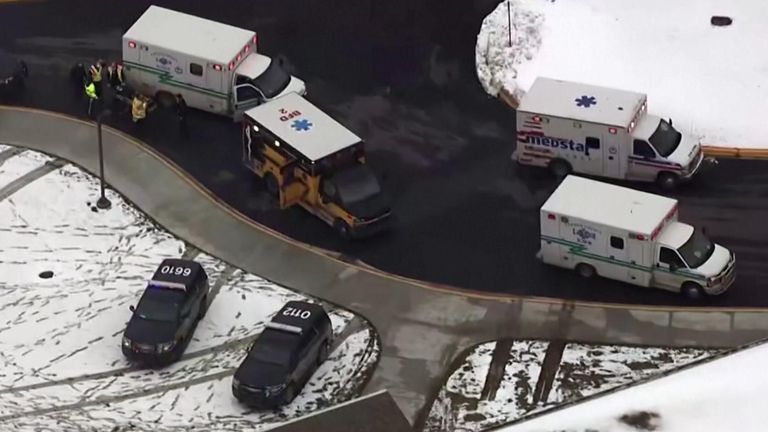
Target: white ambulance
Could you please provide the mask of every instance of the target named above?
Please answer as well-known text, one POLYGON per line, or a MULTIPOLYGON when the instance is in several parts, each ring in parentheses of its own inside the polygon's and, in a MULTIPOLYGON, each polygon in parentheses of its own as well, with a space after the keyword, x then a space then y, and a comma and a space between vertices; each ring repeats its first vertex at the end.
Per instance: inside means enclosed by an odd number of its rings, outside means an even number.
POLYGON ((541 247, 538 257, 545 263, 576 270, 581 276, 590 277, 597 275, 645 287, 654 287, 681 293, 690 298, 720 294, 726 291, 735 280, 735 255, 725 248, 712 242, 703 232, 678 221, 678 204, 676 200, 580 177, 569 174, 540 209, 541 247))
POLYGON ((690 179, 699 169, 704 159, 700 143, 690 136, 676 130, 671 122, 648 113, 647 98, 645 94, 547 78, 539 77, 522 99, 517 110, 517 148, 512 157, 521 164, 549 168, 559 179, 571 172, 632 181, 657 182, 665 189, 674 188, 680 181, 690 179))
POLYGON ((122 50, 127 84, 135 90, 145 95, 157 98, 160 103, 167 106, 174 102, 174 95, 182 94, 188 106, 217 114, 233 117, 235 121, 240 121, 243 111, 292 92, 302 95, 306 93, 304 82, 286 72, 280 62, 257 53, 257 36, 254 32, 152 5, 122 37, 122 50))

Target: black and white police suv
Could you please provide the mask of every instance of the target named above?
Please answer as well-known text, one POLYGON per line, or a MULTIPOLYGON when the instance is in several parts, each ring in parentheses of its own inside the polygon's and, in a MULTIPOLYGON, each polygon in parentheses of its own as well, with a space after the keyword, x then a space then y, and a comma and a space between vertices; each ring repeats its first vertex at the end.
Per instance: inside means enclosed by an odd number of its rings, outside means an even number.
POLYGON ((29 71, 25 62, 0 54, 0 99, 13 98, 20 95, 24 87, 24 82, 29 75, 29 71))
POLYGON ((332 343, 333 331, 329 316, 320 305, 298 301, 290 301, 267 323, 263 331, 250 347, 247 356, 240 365, 233 377, 232 390, 235 397, 244 404, 256 408, 274 408, 291 402, 300 391, 318 367, 326 360, 332 343))
POLYGON ((175 361, 180 357, 190 340, 197 323, 206 313, 209 288, 208 276, 201 264, 194 261, 178 259, 165 259, 154 273, 136 307, 129 306, 133 314, 127 325, 122 341, 122 352, 127 358, 141 363, 166 364, 175 361))

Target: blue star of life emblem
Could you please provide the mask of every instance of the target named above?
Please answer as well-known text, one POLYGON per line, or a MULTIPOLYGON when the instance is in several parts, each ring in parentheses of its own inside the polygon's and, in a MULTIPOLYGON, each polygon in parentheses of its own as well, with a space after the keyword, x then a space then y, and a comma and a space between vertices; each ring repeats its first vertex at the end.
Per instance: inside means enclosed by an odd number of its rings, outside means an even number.
POLYGON ((597 102, 595 97, 593 96, 588 96, 584 95, 579 98, 575 99, 576 105, 580 107, 584 107, 588 108, 592 105, 596 105, 597 102))
POLYGON ((298 119, 300 120, 295 120, 291 125, 291 127, 300 132, 303 131, 307 131, 314 125, 309 120, 305 119, 298 119))

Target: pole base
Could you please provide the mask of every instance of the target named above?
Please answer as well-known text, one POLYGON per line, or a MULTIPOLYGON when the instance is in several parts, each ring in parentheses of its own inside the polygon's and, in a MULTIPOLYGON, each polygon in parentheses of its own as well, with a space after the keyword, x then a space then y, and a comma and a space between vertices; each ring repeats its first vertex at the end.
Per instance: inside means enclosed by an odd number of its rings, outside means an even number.
POLYGON ((96 204, 97 208, 104 210, 111 208, 111 201, 107 198, 105 196, 102 196, 97 200, 96 204))

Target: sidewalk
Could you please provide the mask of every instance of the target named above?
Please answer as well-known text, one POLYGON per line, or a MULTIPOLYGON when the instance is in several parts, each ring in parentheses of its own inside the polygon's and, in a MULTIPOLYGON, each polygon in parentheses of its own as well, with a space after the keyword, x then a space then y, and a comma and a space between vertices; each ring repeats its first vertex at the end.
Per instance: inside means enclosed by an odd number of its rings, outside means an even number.
MULTIPOLYGON (((444 372, 457 353, 478 343, 499 338, 557 338, 596 343, 631 343, 655 345, 717 346, 728 347, 765 337, 768 326, 768 315, 758 311, 692 310, 594 305, 455 292, 434 288, 346 263, 262 228, 223 205, 177 168, 128 136, 104 127, 105 172, 107 182, 168 230, 199 248, 245 270, 291 288, 341 305, 368 318, 379 332, 383 346, 381 361, 367 388, 366 394, 387 388, 412 423, 428 396, 440 388, 444 372)), ((57 114, 0 106, 0 143, 23 146, 69 160, 92 172, 98 171, 96 130, 94 125, 57 114)))

